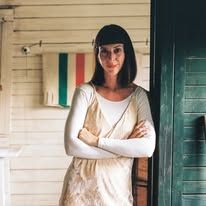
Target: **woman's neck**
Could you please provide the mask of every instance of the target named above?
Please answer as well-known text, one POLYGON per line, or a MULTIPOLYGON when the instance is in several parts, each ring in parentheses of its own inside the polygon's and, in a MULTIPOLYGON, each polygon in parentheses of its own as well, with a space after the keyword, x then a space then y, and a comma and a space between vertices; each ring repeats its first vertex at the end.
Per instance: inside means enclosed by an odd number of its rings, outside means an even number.
POLYGON ((104 87, 110 89, 112 91, 114 91, 120 88, 120 86, 117 81, 117 77, 113 76, 111 77, 105 77, 105 82, 103 86, 104 87))

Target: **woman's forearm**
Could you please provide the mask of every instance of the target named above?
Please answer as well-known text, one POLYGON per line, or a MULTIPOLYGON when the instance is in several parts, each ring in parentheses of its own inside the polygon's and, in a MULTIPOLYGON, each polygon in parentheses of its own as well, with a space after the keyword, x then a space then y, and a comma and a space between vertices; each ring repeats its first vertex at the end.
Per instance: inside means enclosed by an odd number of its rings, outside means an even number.
POLYGON ((153 131, 141 138, 123 139, 114 139, 104 138, 100 138, 98 142, 98 147, 103 149, 114 153, 118 155, 129 157, 151 157, 154 151, 155 147, 155 132, 153 131))
POLYGON ((71 108, 66 122, 65 129, 64 141, 65 149, 67 155, 74 156, 82 158, 94 159, 98 159, 113 158, 118 156, 113 153, 108 151, 103 150, 103 149, 91 146, 87 144, 86 144, 78 138, 79 132, 82 129, 84 122, 87 110, 88 104, 88 94, 86 94, 81 88, 77 88, 79 89, 76 89, 74 95, 71 108))

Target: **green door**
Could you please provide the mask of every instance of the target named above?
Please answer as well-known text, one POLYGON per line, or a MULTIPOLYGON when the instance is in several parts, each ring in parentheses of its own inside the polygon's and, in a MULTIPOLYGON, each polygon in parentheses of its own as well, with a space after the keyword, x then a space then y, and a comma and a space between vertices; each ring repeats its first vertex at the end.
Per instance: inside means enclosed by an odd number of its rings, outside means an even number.
POLYGON ((172 194, 172 206, 206 206, 206 140, 203 115, 206 115, 206 5, 204 1, 194 1, 182 0, 180 1, 176 1, 176 7, 174 7, 174 46, 174 95, 173 140, 173 155, 172 194))
POLYGON ((157 146, 154 157, 153 187, 152 200, 151 206, 206 206, 206 137, 204 131, 203 116, 206 115, 206 0, 156 0, 152 2, 151 63, 152 67, 151 74, 151 90, 153 110, 157 134, 157 146))

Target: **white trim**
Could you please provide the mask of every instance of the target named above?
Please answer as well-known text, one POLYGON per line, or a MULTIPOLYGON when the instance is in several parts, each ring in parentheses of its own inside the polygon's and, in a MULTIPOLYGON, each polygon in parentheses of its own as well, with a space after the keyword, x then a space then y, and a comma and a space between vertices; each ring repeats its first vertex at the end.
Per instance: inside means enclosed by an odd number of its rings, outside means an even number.
POLYGON ((10 117, 11 111, 10 113, 11 97, 11 73, 12 51, 12 47, 13 25, 13 10, 6 9, 4 10, 0 10, 0 19, 1 17, 0 26, 0 84, 2 88, 0 92, 0 115, 1 113, 0 122, 0 134, 6 134, 8 135, 10 131, 10 117))

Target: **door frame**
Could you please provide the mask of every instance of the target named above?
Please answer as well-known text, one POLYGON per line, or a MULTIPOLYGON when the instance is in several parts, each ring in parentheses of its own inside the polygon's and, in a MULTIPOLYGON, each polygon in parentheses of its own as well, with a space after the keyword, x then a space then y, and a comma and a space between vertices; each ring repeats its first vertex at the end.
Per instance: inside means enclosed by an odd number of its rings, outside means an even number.
POLYGON ((151 106, 155 126, 157 139, 156 144, 156 148, 151 167, 152 170, 150 174, 152 173, 149 206, 172 206, 173 190, 172 182, 173 178, 173 169, 174 125, 174 93, 175 95, 174 80, 175 76, 174 65, 175 50, 174 43, 174 16, 173 14, 174 2, 169 0, 151 0, 151 35, 150 58, 151 71, 150 74, 150 85, 152 108, 151 106))
POLYGON ((0 121, 0 137, 2 136, 1 135, 6 136, 8 137, 10 133, 10 123, 11 105, 10 107, 11 101, 11 75, 12 61, 12 57, 13 29, 13 9, 0 9, 0 115, 1 113, 0 121))

